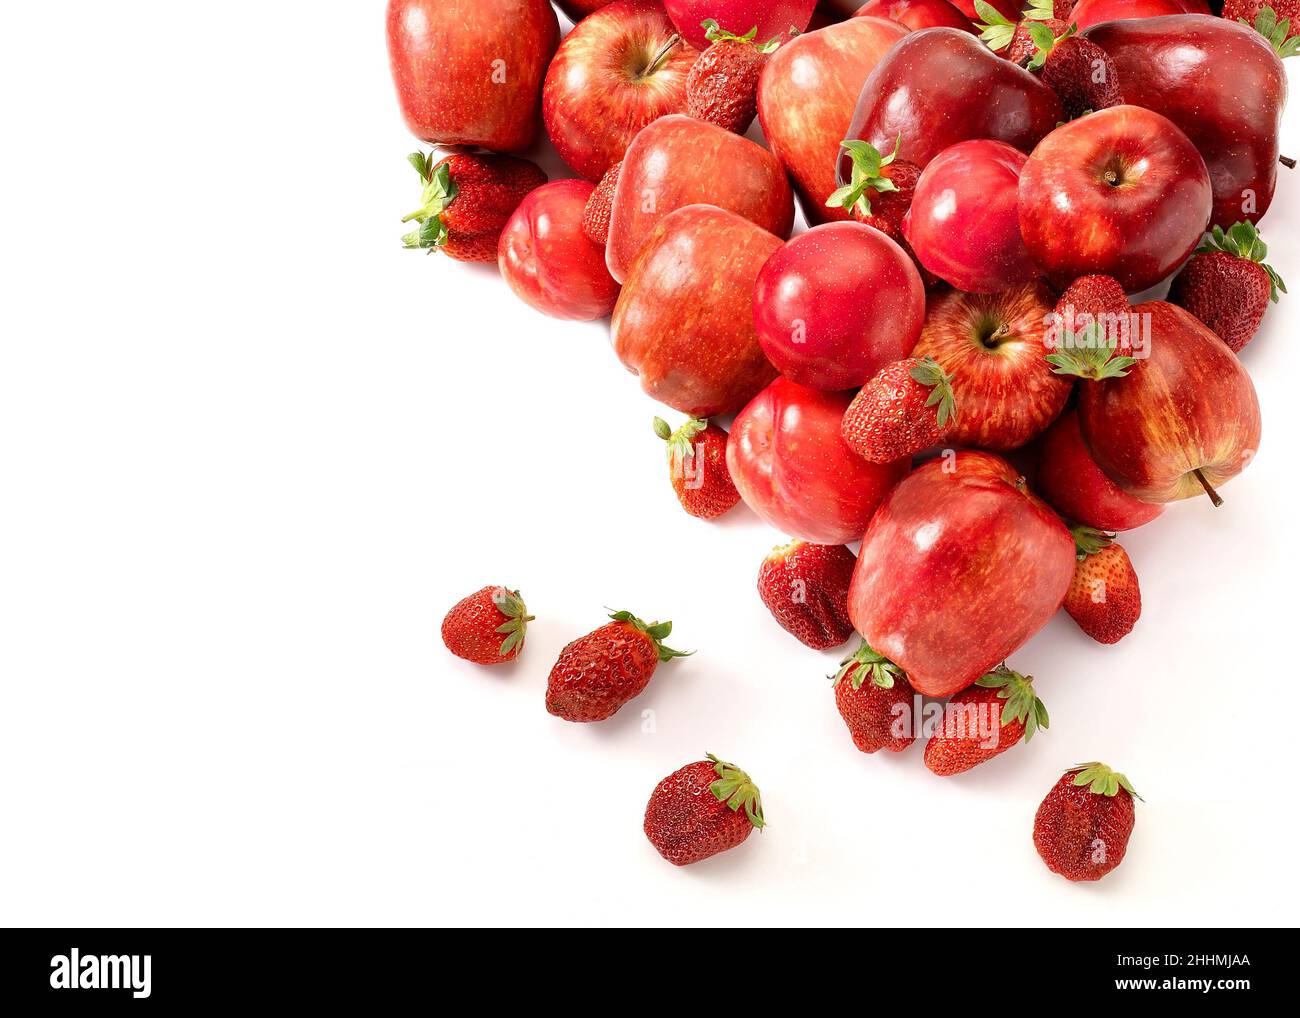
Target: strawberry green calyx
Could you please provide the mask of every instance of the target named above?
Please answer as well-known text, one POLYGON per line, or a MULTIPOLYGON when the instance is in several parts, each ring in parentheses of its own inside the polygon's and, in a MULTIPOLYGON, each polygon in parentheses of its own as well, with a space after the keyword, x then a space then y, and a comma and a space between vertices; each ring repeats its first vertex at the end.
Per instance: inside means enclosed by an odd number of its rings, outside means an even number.
POLYGON ((654 420, 655 435, 667 442, 667 456, 670 463, 679 463, 694 456, 694 440, 708 425, 707 419, 689 419, 674 432, 667 423, 657 416, 654 420))
POLYGON ((874 650, 864 639, 857 650, 841 662, 841 666, 832 679, 833 685, 837 685, 852 671, 850 681, 854 690, 859 690, 869 675, 873 684, 881 688, 888 689, 894 686, 896 678, 904 678, 905 674, 899 666, 874 650))
POLYGON ((1096 554, 1113 543, 1115 535, 1096 528, 1081 525, 1071 528, 1071 533, 1075 541, 1077 559, 1082 562, 1090 555, 1096 554))
POLYGON ((990 4, 982 0, 975 0, 974 5, 976 12, 981 20, 974 26, 980 29, 980 38, 991 49, 995 51, 1003 49, 1011 43, 1017 25, 1009 20, 990 4))
MULTIPOLYGON (((1136 363, 1136 359, 1130 356, 1117 354, 1108 344, 1097 342, 1055 352, 1045 356, 1045 360, 1052 365, 1054 374, 1074 375, 1087 380, 1098 381, 1106 379, 1126 377, 1130 368, 1136 363)), ((1085 333, 1096 329, 1095 325, 1089 325, 1085 333)))
POLYGON ((1196 249, 1196 253, 1223 252, 1260 265, 1268 274, 1270 281, 1270 301, 1278 303, 1279 291, 1286 294, 1287 290, 1282 279, 1272 267, 1264 262, 1268 250, 1255 225, 1246 220, 1233 224, 1226 232, 1219 226, 1214 226, 1209 237, 1196 249))
POLYGON ((1030 0, 1030 6, 1022 11, 1022 19, 1029 21, 1046 21, 1055 19, 1055 0, 1030 0))
POLYGON ((416 168, 425 184, 422 194, 420 208, 403 217, 402 222, 414 221, 420 224, 420 228, 402 237, 405 248, 436 248, 445 243, 447 238, 447 230, 441 219, 441 214, 455 199, 458 192, 457 185, 450 179, 450 167, 445 163, 434 168, 431 154, 425 155, 417 152, 408 156, 408 161, 416 168))
POLYGON ((662 641, 672 632, 672 622, 656 622, 648 624, 628 611, 610 612, 610 619, 617 622, 627 622, 632 624, 635 628, 644 633, 654 642, 659 662, 665 662, 676 657, 690 656, 695 651, 683 652, 665 646, 662 641))
POLYGON ((1290 19, 1278 20, 1275 10, 1267 6, 1259 10, 1253 24, 1244 18, 1238 18, 1239 22, 1253 28, 1267 40, 1280 58, 1287 58, 1300 53, 1300 35, 1289 39, 1290 19))
POLYGON ((1044 704, 1036 695, 1032 686, 1032 676, 1021 675, 1004 664, 975 681, 978 686, 998 689, 997 697, 1006 701, 1000 719, 1000 725, 1005 725, 1017 720, 1024 724, 1024 742, 1029 742, 1036 730, 1049 728, 1049 716, 1044 704))
POLYGON ((493 600, 500 612, 507 617, 507 621, 496 628, 496 632, 506 634, 498 653, 505 657, 523 643, 528 622, 535 620, 535 616, 528 614, 525 604, 521 598, 519 591, 503 590, 500 594, 493 595, 493 600))
POLYGON ((780 37, 775 37, 762 44, 756 43, 757 29, 756 25, 743 35, 736 35, 722 28, 715 19, 706 19, 700 23, 705 30, 706 37, 710 42, 729 41, 743 42, 753 44, 755 49, 761 54, 769 54, 775 51, 780 43, 780 37))
POLYGON ((1078 33, 1077 24, 1071 24, 1063 34, 1056 38, 1045 24, 1034 22, 1027 26, 1028 33, 1036 48, 1035 52, 1026 66, 1030 71, 1040 69, 1045 63, 1049 55, 1060 43, 1078 33))
POLYGON ((835 190, 825 202, 827 207, 851 210, 856 209, 864 215, 872 215, 868 192, 874 191, 878 194, 899 190, 891 178, 882 174, 883 168, 895 161, 901 144, 901 133, 896 139, 894 149, 888 156, 884 156, 870 143, 859 140, 844 140, 840 147, 850 153, 852 169, 850 183, 835 190))
POLYGON ((932 357, 925 357, 908 372, 912 379, 924 386, 931 388, 931 393, 924 406, 937 406, 937 422, 940 427, 946 427, 950 420, 955 423, 957 419, 957 407, 952 386, 952 378, 932 357))
POLYGON ((1076 765, 1067 769, 1065 773, 1074 773, 1073 785, 1078 786, 1088 786, 1091 793, 1113 798, 1121 787, 1137 799, 1142 799, 1124 774, 1114 771, 1106 765, 1096 762, 1089 762, 1076 765))
POLYGON ((755 828, 762 829, 765 825, 759 789, 745 772, 734 765, 723 761, 710 753, 706 757, 715 764, 714 769, 719 779, 710 784, 710 790, 717 799, 735 812, 743 808, 748 818, 755 828))

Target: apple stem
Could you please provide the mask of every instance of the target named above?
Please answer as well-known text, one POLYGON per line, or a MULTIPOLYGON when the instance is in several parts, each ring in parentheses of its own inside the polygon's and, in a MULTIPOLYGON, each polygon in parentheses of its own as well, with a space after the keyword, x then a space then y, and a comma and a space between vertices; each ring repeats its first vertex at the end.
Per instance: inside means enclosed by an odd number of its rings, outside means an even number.
POLYGON ((1197 468, 1193 472, 1197 479, 1216 508, 1222 506, 1223 500, 1214 488, 1208 481, 1203 474, 1201 469, 1197 468))
POLYGON ((1294 169, 1297 164, 1297 159, 1283 155, 1279 155, 1279 162, 1288 169, 1294 169))
POLYGON ((663 62, 671 52, 682 40, 680 34, 673 34, 656 53, 640 76, 644 78, 652 75, 659 69, 663 62))

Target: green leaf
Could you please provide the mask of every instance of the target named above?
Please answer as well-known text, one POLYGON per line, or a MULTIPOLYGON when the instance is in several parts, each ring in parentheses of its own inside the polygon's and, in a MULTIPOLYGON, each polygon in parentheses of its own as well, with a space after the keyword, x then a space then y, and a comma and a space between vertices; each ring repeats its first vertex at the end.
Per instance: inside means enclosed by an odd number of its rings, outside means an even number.
POLYGON ((826 202, 827 207, 857 209, 863 216, 871 214, 869 192, 882 193, 897 191, 897 185, 887 176, 882 174, 883 169, 895 160, 901 144, 901 133, 896 139, 895 150, 885 157, 870 143, 857 139, 844 140, 840 147, 849 153, 851 162, 850 182, 831 193, 826 202))
POLYGON ((975 0, 975 9, 981 21, 975 26, 980 29, 980 37, 991 50, 1001 50, 1010 44, 1014 35, 1016 26, 997 10, 984 0, 975 0))
POLYGON ((710 790, 717 800, 724 803, 735 812, 743 809, 753 826, 760 829, 764 827, 765 823, 759 790, 747 773, 729 762, 722 761, 710 752, 706 757, 715 764, 714 771, 720 778, 710 784, 710 790))
POLYGON ((905 673, 894 663, 871 648, 864 639, 857 650, 842 661, 839 670, 831 678, 834 686, 849 675, 852 687, 855 691, 860 689, 868 677, 875 686, 888 689, 894 686, 896 678, 906 678, 905 673))
POLYGON ((950 420, 955 423, 957 419, 957 406, 951 377, 933 358, 925 357, 909 371, 910 378, 932 390, 924 406, 937 406, 936 417, 938 425, 942 428, 947 426, 950 420))
POLYGON ((1113 798, 1121 787, 1136 798, 1141 799, 1125 775, 1114 771, 1105 765, 1097 762, 1090 762, 1076 765, 1066 770, 1067 774, 1074 774, 1072 781, 1074 785, 1079 787, 1088 786, 1091 793, 1113 798))

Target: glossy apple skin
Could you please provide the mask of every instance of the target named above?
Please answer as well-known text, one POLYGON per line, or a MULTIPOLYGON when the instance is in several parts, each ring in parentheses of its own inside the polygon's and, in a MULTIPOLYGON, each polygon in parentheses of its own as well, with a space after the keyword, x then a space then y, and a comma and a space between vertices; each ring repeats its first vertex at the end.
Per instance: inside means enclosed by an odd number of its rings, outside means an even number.
POLYGON ((1211 13, 1208 4, 1202 0, 1079 0, 1071 13, 1070 21, 1078 25, 1080 32, 1099 23, 1128 19, 1141 20, 1162 16, 1190 14, 1207 15, 1211 13))
POLYGON ((931 298, 926 324, 911 356, 932 357, 952 375, 957 418, 949 439, 953 444, 1000 450, 1017 449, 1044 431, 1064 408, 1072 387, 1072 377, 1055 374, 1045 358, 1045 319, 1053 310, 1053 298, 1041 285, 1029 284, 998 294, 982 295, 948 291, 931 298))
POLYGON ((789 37, 791 29, 802 33, 808 26, 818 0, 664 0, 668 15, 687 42, 702 52, 710 44, 700 23, 711 17, 725 30, 741 35, 757 27, 756 41, 765 42, 773 38, 789 37))
POLYGON ((860 387, 885 365, 907 356, 919 336, 925 317, 925 290, 918 272, 904 250, 878 230, 855 222, 823 224, 789 241, 766 262, 756 280, 754 300, 755 328, 760 345, 771 362, 785 377, 803 386, 830 391, 860 387))
POLYGON ((1043 436, 1039 446, 1035 490, 1064 517, 1077 523, 1107 531, 1126 531, 1145 525, 1164 511, 1162 505, 1143 502, 1126 493, 1110 480, 1092 458, 1083 441, 1076 411, 1070 410, 1059 417, 1043 436))
POLYGON ((795 38, 782 46, 768 60, 761 76, 758 92, 758 116, 769 147, 789 173, 805 216, 811 224, 852 219, 847 210, 826 208, 825 201, 838 186, 834 175, 841 143, 847 136, 854 105, 863 86, 877 63, 908 31, 896 22, 878 18, 853 18, 795 38))
MULTIPOLYGON (((1056 94, 1033 74, 992 53, 975 35, 954 28, 932 28, 909 34, 881 60, 864 85, 846 137, 867 140, 882 151, 892 151, 896 139, 901 138, 899 157, 923 168, 940 152, 961 141, 983 138, 1002 141, 1027 153, 1065 117, 1056 94)), ((838 172, 843 181, 850 179, 851 161, 846 152, 840 156, 838 172)))
POLYGON ((607 317, 612 311, 620 288, 606 268, 603 249, 588 238, 581 228, 585 205, 594 187, 589 181, 570 179, 549 183, 529 193, 507 222, 498 244, 498 266, 514 293, 539 312, 561 319, 586 321, 607 317))
POLYGON ((1198 244, 1208 224, 1211 210, 1211 183, 1205 164, 1195 147, 1173 123, 1155 112, 1124 104, 1103 110, 1059 127, 1036 147, 1021 173, 1019 196, 1020 229, 1029 253, 1059 290, 1081 275, 1098 274, 1113 275, 1129 293, 1155 285, 1182 264, 1198 244), (1108 174, 1118 174, 1119 185, 1108 183, 1108 174))
POLYGON ((821 544, 843 544, 860 539, 882 498, 907 472, 911 462, 907 458, 883 465, 868 463, 849 449, 840 436, 841 421, 853 394, 831 393, 800 386, 786 378, 779 378, 757 395, 734 419, 727 445, 727 467, 745 503, 768 524, 790 536, 821 544))
POLYGON ((655 55, 676 33, 661 3, 644 0, 616 0, 583 19, 562 41, 547 71, 542 93, 542 113, 548 135, 564 162, 580 175, 596 182, 620 159, 639 130, 661 116, 685 110, 685 80, 699 53, 689 45, 677 44, 648 79, 639 80, 636 74, 650 66, 655 55))
POLYGON ((1047 623, 1063 602, 1075 569, 1075 541, 1052 509, 1032 494, 1014 468, 994 454, 960 450, 954 457, 929 460, 900 482, 881 503, 864 537, 850 587, 848 612, 856 629, 873 648, 902 667, 918 693, 943 697, 966 687, 1007 658, 1047 623))
POLYGON ((1222 341, 1189 312, 1160 300, 1136 305, 1133 313, 1149 316, 1150 356, 1138 360, 1126 377, 1080 384, 1078 415, 1082 437, 1095 462, 1123 491, 1144 502, 1162 503, 1206 495, 1192 471, 1199 469, 1215 489, 1242 471, 1258 449, 1261 431, 1260 411, 1252 381, 1238 359, 1222 341))
POLYGON ((754 334, 752 307, 754 281, 762 265, 781 244, 782 240, 733 213, 708 205, 690 205, 676 210, 661 219, 634 260, 612 316, 611 331, 615 352, 626 368, 639 375, 642 387, 649 396, 695 418, 736 412, 777 375, 764 355, 754 334))
POLYGON ((413 134, 429 144, 476 146, 500 152, 516 152, 530 147, 538 136, 541 82, 559 41, 558 18, 546 0, 389 0, 386 23, 390 66, 404 120, 413 134), (493 81, 502 66, 507 72, 504 81, 493 81))
POLYGON ((1037 279, 1040 275, 1021 238, 1018 204, 1019 175, 1028 156, 1004 142, 982 140, 960 142, 943 151, 928 164, 918 180, 911 206, 903 221, 903 233, 925 268, 960 290, 976 293, 993 293, 1037 279))
MULTIPOLYGON (((1028 5, 1019 0, 989 0, 992 6, 1013 22, 1020 21, 1022 9, 1028 5)), ((973 22, 981 20, 974 6, 974 0, 953 0, 953 5, 973 22)))
POLYGON ((564 13, 571 23, 576 24, 588 15, 615 1, 613 0, 554 0, 555 5, 564 13))
POLYGON ((653 228, 669 212, 689 204, 710 204, 732 211, 781 238, 789 236, 794 220, 793 196, 784 170, 773 154, 754 142, 711 124, 681 114, 662 117, 643 129, 633 140, 623 160, 612 204, 606 252, 608 268, 615 279, 624 280, 634 257, 653 228))
POLYGON ((1185 15, 1102 24, 1086 34, 1115 60, 1124 101, 1159 112, 1179 127, 1201 154, 1209 172, 1213 193, 1212 223, 1226 228, 1243 219, 1258 221, 1269 208, 1276 188, 1281 117, 1287 98, 1287 82, 1281 61, 1266 40, 1251 28, 1224 19, 1185 15))
POLYGON ((935 27, 951 27, 978 35, 978 31, 970 19, 947 0, 870 0, 854 13, 855 17, 870 16, 884 18, 895 21, 914 31, 935 27))

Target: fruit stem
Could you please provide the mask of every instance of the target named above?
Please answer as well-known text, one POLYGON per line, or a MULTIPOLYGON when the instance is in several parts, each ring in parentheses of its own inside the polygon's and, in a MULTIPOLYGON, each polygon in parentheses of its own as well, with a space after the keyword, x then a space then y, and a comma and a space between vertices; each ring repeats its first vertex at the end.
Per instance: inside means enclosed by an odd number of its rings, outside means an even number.
POLYGON ((1214 488, 1208 481, 1203 474, 1201 469, 1197 468, 1193 472, 1197 479, 1216 508, 1222 506, 1223 500, 1214 488))
POLYGON ((1283 155, 1279 155, 1279 162, 1288 169, 1294 169, 1297 164, 1297 159, 1283 155))
POLYGON ((652 58, 648 65, 641 73, 639 77, 644 78, 651 76, 656 72, 673 49, 681 42, 680 34, 674 34, 668 39, 652 58))

